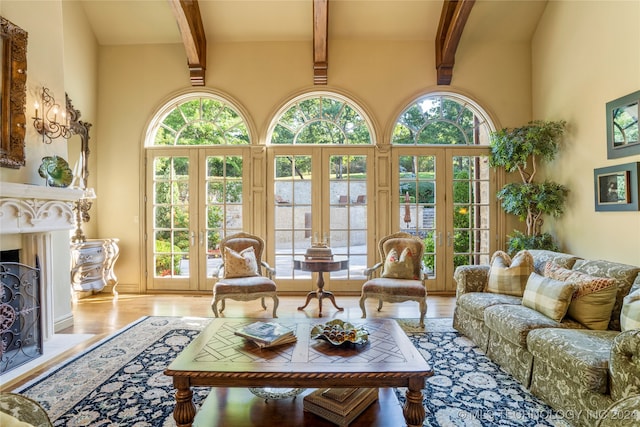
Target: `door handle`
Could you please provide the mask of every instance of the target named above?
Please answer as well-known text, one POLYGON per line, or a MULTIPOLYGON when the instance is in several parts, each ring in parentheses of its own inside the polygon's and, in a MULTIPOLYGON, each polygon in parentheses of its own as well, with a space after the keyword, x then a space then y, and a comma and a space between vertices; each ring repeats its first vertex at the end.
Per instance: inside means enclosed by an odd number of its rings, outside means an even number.
POLYGON ((190 245, 193 247, 195 243, 195 232, 193 231, 191 231, 190 241, 190 245))
POLYGON ((205 232, 201 231, 199 233, 199 245, 202 246, 203 246, 204 240, 204 233, 205 232))
POLYGON ((447 245, 449 248, 452 244, 452 236, 451 232, 447 232, 447 245))

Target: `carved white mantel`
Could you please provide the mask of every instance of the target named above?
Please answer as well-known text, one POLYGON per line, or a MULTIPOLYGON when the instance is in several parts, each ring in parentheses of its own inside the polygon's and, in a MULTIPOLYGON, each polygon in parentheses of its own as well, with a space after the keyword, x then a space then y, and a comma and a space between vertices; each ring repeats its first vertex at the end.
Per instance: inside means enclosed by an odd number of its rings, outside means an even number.
POLYGON ((53 288, 54 272, 52 242, 51 231, 72 230, 75 226, 74 202, 81 198, 83 193, 81 189, 58 188, 24 184, 0 182, 0 237, 5 237, 11 235, 21 235, 23 263, 34 266, 32 260, 39 259, 41 272, 41 297, 43 324, 43 336, 45 340, 54 334, 54 318, 53 307, 54 295, 53 288))

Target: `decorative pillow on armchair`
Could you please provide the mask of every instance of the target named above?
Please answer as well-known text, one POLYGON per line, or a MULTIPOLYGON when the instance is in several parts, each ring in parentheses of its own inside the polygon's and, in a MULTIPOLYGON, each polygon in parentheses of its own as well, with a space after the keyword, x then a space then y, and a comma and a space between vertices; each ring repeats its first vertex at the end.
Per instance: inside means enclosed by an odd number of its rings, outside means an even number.
POLYGON ((567 312, 575 288, 571 282, 566 282, 539 275, 534 272, 529 277, 522 299, 522 305, 533 309, 557 322, 561 322, 567 312))
POLYGON ((383 272, 381 277, 386 278, 409 279, 417 279, 414 275, 414 266, 412 254, 410 248, 405 248, 399 258, 396 249, 392 249, 389 251, 385 260, 383 272))
POLYGON ((533 271, 534 262, 531 254, 528 251, 524 250, 519 252, 511 259, 508 254, 502 251, 496 251, 491 258, 490 267, 487 285, 484 290, 486 292, 503 294, 521 297, 525 288, 529 276, 533 271))
POLYGON ((545 266, 544 275, 553 279, 573 283, 575 290, 570 305, 567 312, 567 315, 580 323, 590 329, 599 330, 607 330, 608 326, 616 299, 617 291, 617 285, 615 279, 592 276, 588 274, 558 266, 552 262, 548 262, 545 266))
POLYGON ((625 331, 633 329, 640 329, 640 289, 637 290, 631 293, 624 298, 623 303, 620 320, 621 330, 625 331))
POLYGON ((224 278, 230 278, 256 276, 259 275, 258 267, 254 249, 253 247, 249 247, 239 252, 237 252, 225 246, 223 255, 224 259, 224 278))

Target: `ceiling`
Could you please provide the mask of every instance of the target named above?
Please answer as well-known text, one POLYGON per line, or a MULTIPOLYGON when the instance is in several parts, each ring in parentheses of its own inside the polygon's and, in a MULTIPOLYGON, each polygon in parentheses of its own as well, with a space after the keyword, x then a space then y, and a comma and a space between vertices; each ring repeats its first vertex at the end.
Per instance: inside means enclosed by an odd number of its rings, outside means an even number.
MULTIPOLYGON (((313 41, 313 0, 199 0, 199 6, 207 42, 276 41, 313 41)), ((328 39, 367 40, 421 40, 433 42, 437 34, 443 0, 329 0, 328 39)), ((90 24, 100 45, 178 43, 182 41, 175 18, 168 0, 81 0, 90 24)), ((476 0, 463 32, 462 41, 468 38, 481 41, 529 41, 546 6, 546 0, 476 0)))

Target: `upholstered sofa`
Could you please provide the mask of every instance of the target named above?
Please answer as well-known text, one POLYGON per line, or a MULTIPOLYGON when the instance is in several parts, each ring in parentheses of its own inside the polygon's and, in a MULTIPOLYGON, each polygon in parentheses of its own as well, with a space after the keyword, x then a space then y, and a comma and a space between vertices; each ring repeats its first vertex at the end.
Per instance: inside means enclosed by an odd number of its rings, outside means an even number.
POLYGON ((586 260, 570 254, 532 249, 524 258, 523 267, 530 259, 532 275, 524 269, 520 273, 522 277, 528 276, 522 286, 522 295, 512 292, 498 292, 490 287, 490 276, 497 276, 493 257, 491 265, 459 266, 453 275, 457 285, 456 304, 453 323, 454 327, 473 341, 495 362, 512 375, 535 395, 565 416, 566 420, 576 426, 594 427, 605 418, 605 414, 622 414, 619 425, 640 426, 640 406, 634 411, 625 411, 630 402, 640 403, 640 328, 640 315, 637 308, 640 303, 640 267, 599 260, 586 260), (604 311, 611 314, 598 324, 583 319, 599 312, 602 318, 602 307, 582 307, 583 313, 572 318, 570 309, 565 308, 575 301, 577 290, 574 282, 557 280, 553 273, 561 272, 560 277, 589 276, 610 284, 608 291, 593 292, 587 300, 600 305, 605 297, 609 301, 604 311), (553 289, 571 286, 562 312, 552 314, 542 306, 549 303, 548 298, 530 299, 535 285, 542 283, 546 286, 559 285, 553 289))

